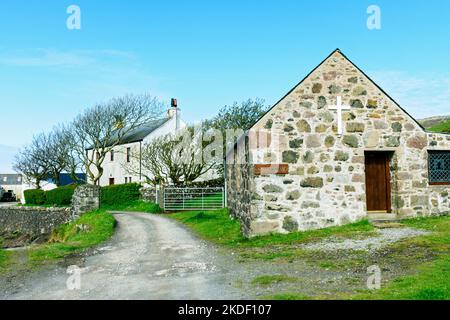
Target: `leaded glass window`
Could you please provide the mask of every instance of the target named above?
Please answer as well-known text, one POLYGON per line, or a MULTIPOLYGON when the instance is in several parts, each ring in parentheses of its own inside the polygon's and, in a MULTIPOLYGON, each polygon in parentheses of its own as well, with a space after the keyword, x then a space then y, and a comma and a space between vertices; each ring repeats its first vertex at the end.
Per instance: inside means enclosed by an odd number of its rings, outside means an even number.
POLYGON ((450 183, 450 151, 429 151, 429 179, 430 183, 435 184, 445 184, 450 183))

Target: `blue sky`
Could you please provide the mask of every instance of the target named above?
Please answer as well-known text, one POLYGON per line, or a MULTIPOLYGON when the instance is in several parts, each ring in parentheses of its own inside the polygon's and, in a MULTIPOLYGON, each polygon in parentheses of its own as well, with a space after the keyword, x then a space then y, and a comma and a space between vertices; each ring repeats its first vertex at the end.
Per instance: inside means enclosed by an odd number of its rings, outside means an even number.
POLYGON ((450 1, 443 0, 415 1, 318 0, 314 1, 193 1, 35 0, 2 0, 0 4, 0 116, 2 132, 0 145, 19 147, 28 142, 34 134, 50 128, 57 123, 69 121, 82 109, 109 98, 127 93, 151 92, 165 101, 177 96, 185 119, 191 122, 214 115, 221 106, 250 98, 264 98, 268 105, 276 102, 333 50, 338 47, 413 115, 419 117, 450 113, 450 1), (82 30, 71 31, 66 28, 67 6, 75 4, 81 8, 82 30), (367 30, 367 6, 375 4, 381 8, 382 30, 367 30))

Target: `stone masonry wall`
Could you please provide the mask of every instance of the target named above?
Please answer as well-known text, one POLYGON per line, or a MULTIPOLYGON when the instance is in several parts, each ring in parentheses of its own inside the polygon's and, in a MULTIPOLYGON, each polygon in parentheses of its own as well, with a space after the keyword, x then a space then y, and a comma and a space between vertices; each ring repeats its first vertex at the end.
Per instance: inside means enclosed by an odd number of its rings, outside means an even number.
MULTIPOLYGON (((249 237, 254 233, 251 228, 259 228, 254 222, 257 217, 257 213, 254 201, 257 197, 254 180, 252 172, 252 166, 250 162, 246 161, 244 155, 249 153, 248 145, 246 145, 244 138, 238 143, 237 150, 243 150, 243 152, 235 152, 227 154, 226 169, 226 177, 227 206, 232 217, 240 220, 243 234, 249 237)), ((266 223, 262 225, 265 227, 266 223)))
POLYGON ((57 226, 72 221, 72 215, 69 208, 52 208, 30 207, 5 207, 0 209, 0 237, 4 239, 3 246, 21 246, 33 241, 46 238, 57 226))
POLYGON ((242 180, 245 175, 235 168, 227 173, 231 179, 228 191, 232 214, 244 217, 248 236, 272 232, 290 232, 346 224, 366 217, 365 171, 365 151, 388 151, 392 153, 391 166, 392 212, 400 217, 423 216, 449 211, 448 186, 429 186, 428 181, 428 150, 450 150, 450 135, 428 134, 420 126, 338 51, 336 51, 270 111, 252 128, 253 133, 266 132, 270 137, 265 146, 255 143, 250 143, 249 157, 252 164, 277 164, 284 163, 289 165, 289 173, 284 175, 269 174, 251 177, 250 185, 254 185, 254 191, 229 190, 233 186, 239 188, 238 175, 242 180), (336 111, 327 107, 335 104, 337 96, 341 96, 344 105, 349 105, 352 109, 343 112, 344 135, 337 135, 336 111), (251 199, 249 206, 233 203, 251 199))
POLYGON ((90 185, 86 184, 87 185, 81 185, 77 187, 72 198, 72 202, 71 209, 74 217, 78 217, 85 213, 98 209, 100 205, 100 194, 101 190, 99 186, 90 185))
POLYGON ((149 202, 156 203, 157 199, 156 198, 157 194, 156 189, 155 187, 143 187, 140 189, 141 199, 144 201, 149 202))

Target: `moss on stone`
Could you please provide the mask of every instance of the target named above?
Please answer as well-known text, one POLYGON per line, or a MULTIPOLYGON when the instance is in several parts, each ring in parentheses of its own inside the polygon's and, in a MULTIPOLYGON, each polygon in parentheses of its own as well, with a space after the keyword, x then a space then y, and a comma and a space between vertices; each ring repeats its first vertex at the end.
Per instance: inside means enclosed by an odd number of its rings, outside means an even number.
POLYGON ((357 148, 359 146, 358 139, 355 135, 344 135, 342 139, 342 143, 348 146, 353 148, 357 148))
POLYGON ((282 158, 283 162, 288 163, 297 163, 299 156, 297 152, 290 150, 286 151, 285 150, 282 154, 282 158))
POLYGON ((305 188, 319 188, 323 187, 323 178, 319 177, 308 177, 301 181, 301 186, 305 188))

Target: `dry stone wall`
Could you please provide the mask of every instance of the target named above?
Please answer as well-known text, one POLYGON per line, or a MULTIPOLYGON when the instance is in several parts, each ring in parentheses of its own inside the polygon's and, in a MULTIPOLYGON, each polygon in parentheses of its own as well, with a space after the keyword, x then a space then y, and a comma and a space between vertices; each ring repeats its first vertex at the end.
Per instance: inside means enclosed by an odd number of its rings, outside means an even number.
POLYGON ((72 215, 69 208, 51 208, 29 207, 5 207, 0 209, 0 236, 3 240, 3 246, 8 247, 12 247, 21 246, 37 240, 44 240, 57 226, 72 221, 72 215))

